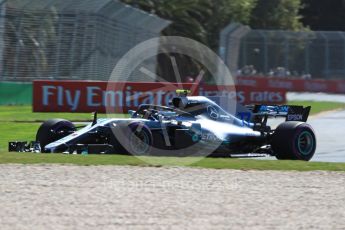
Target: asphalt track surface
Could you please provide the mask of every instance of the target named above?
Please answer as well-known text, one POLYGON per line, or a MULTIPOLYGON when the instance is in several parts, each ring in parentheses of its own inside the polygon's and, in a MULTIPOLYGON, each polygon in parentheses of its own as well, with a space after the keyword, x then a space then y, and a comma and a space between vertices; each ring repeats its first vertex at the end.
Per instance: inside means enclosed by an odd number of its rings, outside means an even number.
POLYGON ((319 101, 334 102, 338 102, 345 103, 345 95, 339 94, 335 94, 317 93, 296 93, 291 92, 287 93, 287 100, 292 101, 296 101, 294 100, 301 101, 319 101))
POLYGON ((335 162, 345 162, 345 111, 340 111, 338 112, 332 112, 318 116, 309 120, 309 122, 314 129, 316 134, 317 140, 317 149, 312 161, 335 162))
MULTIPOLYGON (((335 112, 329 112, 318 115, 309 119, 308 123, 310 123, 314 129, 316 134, 317 140, 317 149, 312 161, 333 162, 345 162, 345 111, 339 111, 335 112)), ((335 102, 340 102, 345 103, 345 95, 334 94, 314 93, 288 93, 287 96, 288 100, 324 101, 335 102)))

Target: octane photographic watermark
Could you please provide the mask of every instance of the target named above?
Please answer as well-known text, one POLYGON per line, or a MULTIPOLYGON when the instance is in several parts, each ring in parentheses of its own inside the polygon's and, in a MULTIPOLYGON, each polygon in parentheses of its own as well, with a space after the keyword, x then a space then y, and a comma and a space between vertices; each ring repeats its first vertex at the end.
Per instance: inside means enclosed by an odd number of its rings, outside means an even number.
MULTIPOLYGON (((156 104, 168 107, 167 103, 176 96, 176 90, 189 90, 190 95, 198 95, 200 88, 205 80, 205 73, 208 73, 207 80, 213 83, 216 88, 214 91, 219 92, 225 91, 217 86, 232 86, 232 93, 227 92, 223 95, 214 95, 217 96, 222 96, 218 103, 221 108, 226 108, 229 113, 234 114, 236 111, 236 94, 234 81, 229 70, 218 55, 206 46, 198 42, 188 38, 171 36, 172 37, 160 37, 150 39, 139 44, 127 52, 118 62, 113 70, 109 80, 110 83, 117 82, 130 82, 134 80, 141 79, 152 82, 161 83, 156 89, 150 89, 147 93, 133 91, 124 84, 122 91, 126 93, 126 104, 139 104, 139 100, 147 104, 142 120, 130 125, 129 130, 115 127, 112 129, 116 138, 127 151, 131 152, 132 143, 135 143, 135 148, 136 156, 149 163, 157 163, 150 158, 142 155, 150 149, 150 155, 175 156, 199 156, 204 157, 209 155, 221 145, 222 141, 222 132, 213 134, 206 134, 201 132, 197 133, 204 142, 198 141, 188 147, 176 149, 167 128, 172 122, 177 122, 173 118, 165 119, 166 113, 157 115, 157 122, 160 125, 154 128, 161 130, 166 148, 157 148, 151 143, 157 140, 151 136, 151 132, 141 132, 142 130, 151 129, 144 122, 152 115, 150 111, 157 110, 152 104, 156 104), (175 55, 182 55, 191 59, 200 66, 198 74, 188 89, 184 88, 184 80, 186 76, 181 76, 180 68, 175 55), (163 55, 170 60, 170 65, 175 78, 172 82, 165 80, 164 76, 159 76, 156 71, 160 66, 158 61, 158 57, 163 55), (142 133, 140 137, 130 134, 138 132, 142 133), (137 103, 130 103, 134 100, 137 103)), ((200 126, 207 126, 211 129, 221 130, 225 128, 215 121, 220 116, 218 111, 211 106, 206 109, 212 119, 204 120, 200 126)), ((181 163, 188 165, 200 160, 200 158, 188 158, 181 163)), ((105 106, 109 118, 114 109, 110 106, 105 106)), ((107 92, 115 91, 114 84, 108 84, 107 88, 107 92)), ((194 129, 193 125, 198 127, 191 121, 190 130, 194 129)), ((182 125, 188 126, 188 121, 182 125)), ((192 140, 198 138, 193 136, 192 140)), ((120 111, 124 113, 127 111, 120 111)))
POLYGON ((216 193, 218 192, 223 193, 224 191, 235 190, 239 188, 239 183, 236 178, 227 179, 225 180, 221 180, 212 183, 208 182, 196 182, 192 180, 182 180, 174 179, 155 181, 147 180, 139 181, 117 180, 103 180, 103 186, 106 190, 110 190, 115 192, 119 194, 128 194, 132 193, 136 191, 145 192, 160 191, 164 193, 175 193, 179 191, 196 191, 201 192, 216 193))

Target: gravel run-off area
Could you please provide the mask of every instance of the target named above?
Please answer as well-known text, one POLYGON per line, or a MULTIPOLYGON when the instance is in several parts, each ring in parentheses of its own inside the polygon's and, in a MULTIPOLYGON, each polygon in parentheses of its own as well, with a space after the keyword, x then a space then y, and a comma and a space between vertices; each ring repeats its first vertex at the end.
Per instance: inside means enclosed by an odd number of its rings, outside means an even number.
POLYGON ((167 168, 100 166, 19 165, 0 165, 0 229, 162 229, 345 229, 345 173, 316 171, 311 172, 217 170, 189 168, 167 168))

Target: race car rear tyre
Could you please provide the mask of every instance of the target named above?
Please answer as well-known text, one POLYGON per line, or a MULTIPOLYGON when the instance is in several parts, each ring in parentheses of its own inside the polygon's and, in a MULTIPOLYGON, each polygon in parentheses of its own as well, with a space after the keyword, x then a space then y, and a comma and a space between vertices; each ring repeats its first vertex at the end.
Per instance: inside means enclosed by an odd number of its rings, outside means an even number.
POLYGON ((273 135, 272 141, 271 145, 274 153, 277 159, 284 160, 300 160, 309 161, 313 156, 315 152, 316 148, 316 139, 314 131, 310 125, 303 122, 299 122, 290 121, 282 123, 278 126, 273 135))
POLYGON ((136 123, 129 124, 129 128, 130 132, 128 142, 128 146, 126 146, 127 149, 130 154, 135 155, 139 155, 143 156, 146 155, 150 155, 151 150, 153 142, 153 139, 152 134, 149 128, 145 125, 144 124, 135 122, 136 123))
POLYGON ((70 134, 75 131, 76 131, 76 129, 72 122, 62 119, 52 119, 44 122, 39 128, 36 135, 36 139, 40 144, 42 153, 43 152, 45 152, 44 149, 45 146, 70 134))

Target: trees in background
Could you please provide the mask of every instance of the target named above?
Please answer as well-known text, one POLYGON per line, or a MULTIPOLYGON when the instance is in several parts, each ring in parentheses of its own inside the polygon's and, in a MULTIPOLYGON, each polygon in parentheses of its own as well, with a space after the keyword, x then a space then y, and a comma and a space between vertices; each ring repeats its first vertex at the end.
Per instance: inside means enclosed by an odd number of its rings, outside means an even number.
POLYGON ((250 20, 251 13, 254 8, 256 4, 257 0, 223 0, 215 1, 199 0, 199 4, 201 8, 207 9, 200 19, 201 24, 206 32, 205 37, 205 44, 211 48, 215 50, 218 48, 218 42, 220 31, 230 23, 233 22, 238 22, 244 24, 249 24, 250 20))
MULTIPOLYGON (((163 31, 163 35, 172 35, 188 37, 199 41, 217 51, 220 32, 224 27, 232 22, 238 22, 249 25, 252 29, 285 30, 299 31, 310 28, 312 30, 345 30, 345 0, 259 0, 218 0, 216 1, 206 0, 123 0, 124 2, 149 12, 154 13, 161 17, 172 21, 171 25, 163 31)), ((196 72, 193 68, 197 70, 197 65, 184 60, 180 63, 185 63, 187 71, 196 72)), ((295 56, 298 56, 300 51, 304 49, 304 45, 296 40, 295 44, 300 44, 301 48, 297 49, 295 56)), ((168 66, 161 65, 166 70, 168 66)), ((277 51, 277 56, 282 51, 277 51)))
POLYGON ((299 30, 303 28, 303 24, 301 22, 301 16, 299 13, 302 7, 301 0, 266 0, 262 1, 258 1, 252 13, 250 20, 250 26, 255 29, 268 29, 279 30, 277 29, 286 30, 295 30, 293 31, 299 30))
POLYGON ((345 31, 345 0, 302 0, 303 8, 300 12, 303 17, 301 20, 305 25, 310 27, 310 29, 315 30, 337 31, 340 30, 345 31))
POLYGON ((266 0, 262 1, 258 0, 217 0, 217 1, 203 0, 123 0, 123 2, 142 9, 148 12, 156 14, 161 17, 172 21, 173 23, 163 31, 164 35, 184 36, 194 39, 203 43, 215 50, 218 46, 219 32, 227 25, 232 22, 238 22, 249 25, 254 28, 269 29, 288 29, 297 30, 303 28, 300 18, 299 11, 301 8, 301 0, 266 0))
MULTIPOLYGON (((172 24, 163 31, 163 35, 178 36, 188 37, 203 43, 212 49, 216 51, 218 47, 220 33, 222 29, 232 22, 237 22, 248 25, 248 24, 254 28, 273 29, 292 29, 297 30, 303 27, 300 21, 299 11, 301 6, 300 0, 217 0, 217 1, 203 0, 122 0, 123 2, 142 9, 150 13, 153 13, 165 19, 172 21, 172 24)), ((181 76, 196 76, 200 70, 200 66, 187 57, 179 56, 175 58, 181 67, 181 76)), ((159 63, 158 73, 166 79, 170 81, 174 81, 173 71, 169 58, 161 55, 158 59, 159 63)))
POLYGON ((257 1, 258 0, 220 0, 216 1, 202 0, 133 0, 122 0, 126 3, 142 9, 148 12, 153 13, 161 17, 172 21, 171 25, 163 31, 163 34, 169 36, 169 35, 189 37, 208 45, 215 49, 220 30, 233 21, 249 24, 250 19, 250 15, 257 1))

